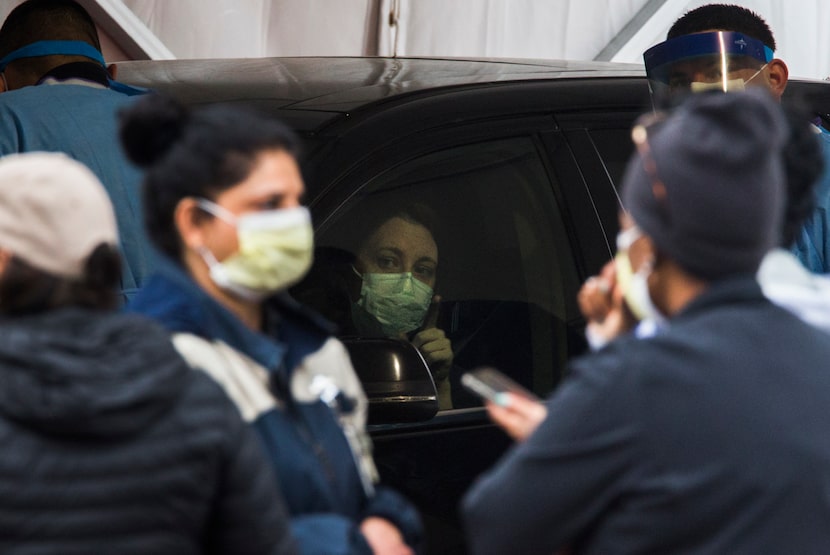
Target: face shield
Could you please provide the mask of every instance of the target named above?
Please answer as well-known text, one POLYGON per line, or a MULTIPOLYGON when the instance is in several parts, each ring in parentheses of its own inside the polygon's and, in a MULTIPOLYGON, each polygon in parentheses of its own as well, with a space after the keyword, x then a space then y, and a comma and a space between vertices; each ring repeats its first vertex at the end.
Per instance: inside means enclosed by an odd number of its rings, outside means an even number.
POLYGON ((643 55, 650 89, 655 108, 662 108, 670 105, 685 94, 715 89, 725 92, 744 89, 745 85, 754 79, 773 58, 773 51, 760 41, 737 32, 716 31, 714 32, 690 34, 667 40, 648 49, 643 55))

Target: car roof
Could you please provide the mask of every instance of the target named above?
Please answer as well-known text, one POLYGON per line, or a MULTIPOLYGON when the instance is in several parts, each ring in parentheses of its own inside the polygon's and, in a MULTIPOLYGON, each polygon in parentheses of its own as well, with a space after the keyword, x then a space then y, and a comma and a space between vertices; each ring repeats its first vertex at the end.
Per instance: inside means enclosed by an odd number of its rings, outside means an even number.
POLYGON ((369 104, 409 93, 454 86, 516 81, 598 77, 646 77, 642 65, 604 62, 523 59, 400 58, 363 57, 273 57, 269 58, 133 61, 117 63, 119 81, 172 94, 188 103, 237 102, 267 101, 269 107, 283 112, 290 110, 327 112, 333 115, 347 113, 369 104))

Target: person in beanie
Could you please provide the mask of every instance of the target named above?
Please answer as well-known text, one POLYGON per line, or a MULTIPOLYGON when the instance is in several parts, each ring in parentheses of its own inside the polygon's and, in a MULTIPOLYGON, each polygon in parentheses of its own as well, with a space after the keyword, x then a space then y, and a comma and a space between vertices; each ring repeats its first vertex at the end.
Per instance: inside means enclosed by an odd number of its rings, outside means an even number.
POLYGON ((632 132, 637 147, 623 179, 622 198, 631 220, 624 242, 639 252, 630 283, 644 312, 655 311, 671 322, 652 338, 620 337, 599 351, 572 361, 568 377, 545 404, 533 404, 509 394, 506 407, 488 406, 492 416, 522 441, 475 483, 462 502, 471 553, 550 554, 567 547, 572 553, 823 553, 830 544, 830 446, 828 404, 830 400, 830 343, 824 333, 766 299, 753 275, 766 252, 777 244, 786 194, 781 151, 788 131, 781 109, 762 89, 743 92, 694 94, 663 120, 641 121, 632 132), (510 428, 522 411, 530 415, 526 429, 510 428))
POLYGON ((0 552, 6 554, 55 553, 191 554, 204 553, 261 554, 292 554, 296 552, 277 485, 257 439, 219 386, 202 372, 191 369, 177 354, 164 329, 141 317, 117 312, 120 263, 116 218, 104 187, 87 167, 60 153, 33 152, 0 158, 0 439, 0 552))

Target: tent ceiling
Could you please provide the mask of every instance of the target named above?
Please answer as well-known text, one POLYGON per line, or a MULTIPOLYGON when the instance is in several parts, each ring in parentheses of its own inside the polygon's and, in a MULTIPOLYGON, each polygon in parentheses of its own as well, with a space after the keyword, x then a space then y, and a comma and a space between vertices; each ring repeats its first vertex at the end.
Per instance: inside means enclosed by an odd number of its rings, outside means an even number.
MULTIPOLYGON (((437 56, 535 58, 588 60, 592 59, 640 63, 642 50, 662 40, 670 24, 683 12, 708 2, 698 0, 465 0, 248 0, 81 0, 113 43, 107 58, 113 61, 126 58, 142 59, 309 56, 437 56)), ((787 61, 792 75, 816 78, 830 76, 830 36, 823 30, 830 18, 830 1, 814 0, 728 0, 758 12, 769 21, 779 43, 778 56, 787 61)), ((0 0, 0 16, 4 17, 19 0, 0 0)))

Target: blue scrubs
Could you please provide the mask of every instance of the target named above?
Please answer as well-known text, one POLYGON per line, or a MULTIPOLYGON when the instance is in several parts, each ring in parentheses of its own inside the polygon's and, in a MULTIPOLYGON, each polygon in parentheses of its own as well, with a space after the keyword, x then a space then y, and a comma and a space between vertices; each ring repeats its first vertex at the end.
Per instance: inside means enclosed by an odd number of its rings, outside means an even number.
POLYGON ((830 273, 830 134, 823 129, 820 135, 825 163, 825 169, 816 187, 817 205, 812 215, 807 219, 793 247, 792 251, 806 267, 814 273, 825 274, 830 273))
POLYGON ((0 155, 33 151, 61 151, 87 165, 103 183, 114 206, 125 264, 123 270, 122 291, 127 300, 135 293, 150 272, 151 254, 144 232, 139 190, 141 174, 125 157, 119 144, 116 112, 133 101, 131 97, 93 82, 87 84, 69 84, 65 82, 25 87, 0 94, 0 155))

